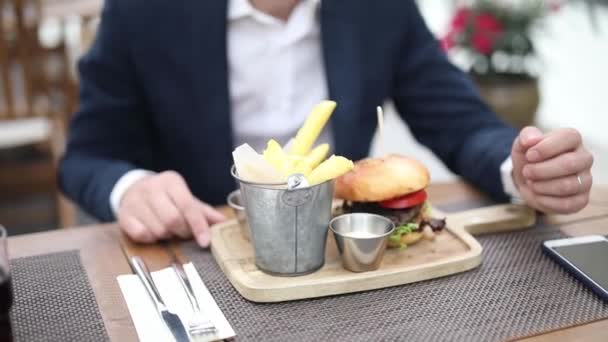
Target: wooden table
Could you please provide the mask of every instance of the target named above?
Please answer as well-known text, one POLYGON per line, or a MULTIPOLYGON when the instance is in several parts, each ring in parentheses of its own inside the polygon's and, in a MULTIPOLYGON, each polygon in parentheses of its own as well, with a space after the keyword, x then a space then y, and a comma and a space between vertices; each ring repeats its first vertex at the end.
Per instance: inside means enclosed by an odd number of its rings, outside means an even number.
MULTIPOLYGON (((116 280, 116 275, 132 273, 126 259, 126 255, 141 255, 153 270, 167 267, 169 258, 166 248, 172 248, 177 254, 182 256, 176 243, 172 243, 168 246, 156 245, 137 245, 127 240, 121 233, 117 225, 109 224, 75 228, 13 237, 9 238, 9 253, 12 258, 76 249, 80 250, 82 261, 96 296, 105 326, 112 341, 137 341, 137 336, 127 308, 116 280)), ((591 204, 580 213, 568 216, 551 216, 546 219, 560 227, 561 231, 569 235, 581 235, 595 233, 608 234, 608 186, 598 187, 593 190, 591 204)), ((571 341, 575 340, 596 341, 606 341, 608 334, 608 319, 549 332, 527 338, 520 341, 571 341)), ((432 184, 428 190, 431 201, 436 205, 447 205, 465 203, 482 205, 484 201, 483 197, 470 187, 462 183, 432 184)))

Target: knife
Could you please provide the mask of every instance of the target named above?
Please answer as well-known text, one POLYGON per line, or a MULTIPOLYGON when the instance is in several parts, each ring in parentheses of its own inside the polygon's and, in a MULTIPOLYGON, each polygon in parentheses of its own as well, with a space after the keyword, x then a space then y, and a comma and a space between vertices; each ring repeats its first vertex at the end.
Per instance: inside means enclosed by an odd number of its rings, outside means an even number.
POLYGON ((132 269, 137 275, 143 284, 152 301, 153 301, 159 314, 167 326, 177 342, 190 342, 188 334, 178 315, 171 312, 170 311, 162 299, 158 290, 155 285, 147 266, 141 258, 137 256, 132 256, 129 261, 132 269))

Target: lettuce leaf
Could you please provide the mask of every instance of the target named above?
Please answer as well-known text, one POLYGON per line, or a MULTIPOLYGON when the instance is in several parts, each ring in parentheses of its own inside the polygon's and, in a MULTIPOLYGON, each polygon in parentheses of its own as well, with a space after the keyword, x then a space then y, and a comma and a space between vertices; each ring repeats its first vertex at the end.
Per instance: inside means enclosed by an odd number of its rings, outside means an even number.
POLYGON ((419 225, 420 224, 411 222, 404 225, 402 225, 396 228, 395 233, 398 233, 401 237, 401 235, 413 232, 419 229, 419 225))
POLYGON ((389 242, 393 245, 397 245, 402 249, 406 249, 407 245, 401 243, 401 237, 402 235, 416 231, 420 228, 418 223, 407 223, 407 224, 396 227, 396 228, 393 233, 389 236, 389 242))
POLYGON ((395 234, 395 232, 393 232, 389 237, 389 241, 391 244, 392 245, 397 245, 401 247, 400 236, 401 238, 400 234, 395 234))

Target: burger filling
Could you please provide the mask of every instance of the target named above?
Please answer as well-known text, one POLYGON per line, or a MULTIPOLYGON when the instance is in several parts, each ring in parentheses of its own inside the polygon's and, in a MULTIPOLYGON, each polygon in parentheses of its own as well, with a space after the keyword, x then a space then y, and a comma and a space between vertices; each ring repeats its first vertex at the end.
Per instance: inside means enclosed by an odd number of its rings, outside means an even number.
POLYGON ((434 232, 442 230, 445 225, 445 219, 432 219, 430 207, 426 201, 426 193, 422 190, 415 193, 389 200, 380 202, 356 202, 344 201, 342 208, 343 213, 354 213, 359 212, 370 213, 384 216, 390 219, 395 224, 396 228, 389 238, 389 247, 407 248, 408 241, 418 241, 422 236, 423 229, 427 226, 434 232))

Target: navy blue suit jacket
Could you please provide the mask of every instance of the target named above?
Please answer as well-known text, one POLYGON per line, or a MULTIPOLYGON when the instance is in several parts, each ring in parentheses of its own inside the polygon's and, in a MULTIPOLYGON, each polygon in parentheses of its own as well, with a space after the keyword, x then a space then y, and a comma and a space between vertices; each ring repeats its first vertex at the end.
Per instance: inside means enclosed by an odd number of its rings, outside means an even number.
MULTIPOLYGON (((102 220, 113 220, 108 198, 117 180, 129 170, 140 168, 158 171, 173 169, 183 175, 195 196, 212 204, 224 203, 226 194, 237 186, 229 174, 232 148, 226 43, 227 21, 227 0, 106 0, 97 37, 91 49, 79 63, 81 87, 80 107, 71 124, 67 149, 60 166, 60 184, 65 193, 90 213, 102 220)), ((516 132, 504 124, 482 103, 467 76, 450 64, 427 28, 413 0, 323 0, 320 11, 323 53, 330 99, 337 101, 338 106, 332 118, 335 152, 355 160, 367 157, 376 125, 375 107, 386 99, 393 99, 402 117, 409 125, 417 140, 435 152, 449 168, 497 199, 505 199, 500 179, 499 166, 509 155, 516 132)))

